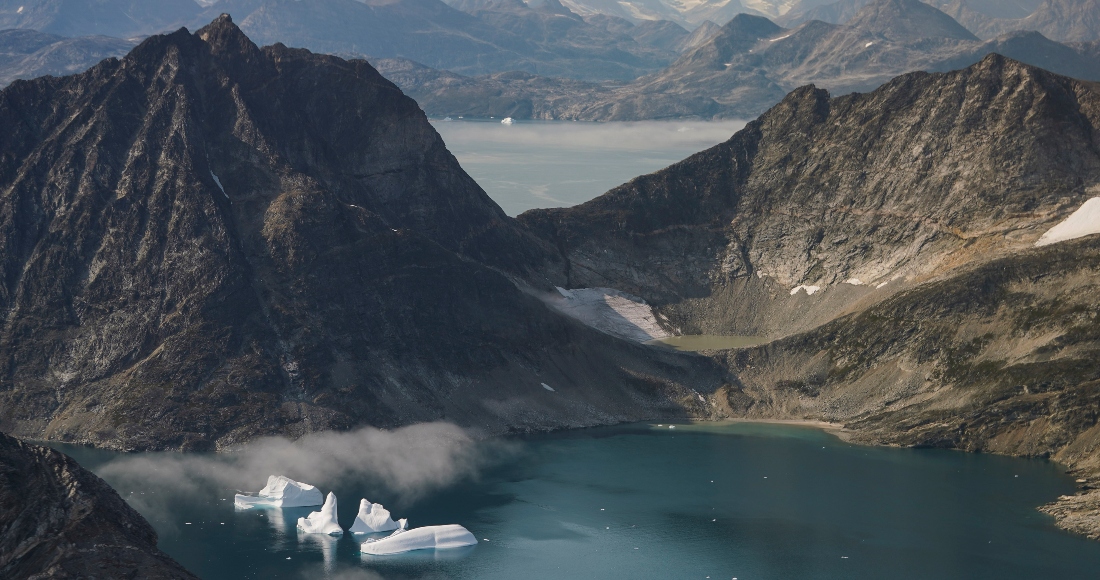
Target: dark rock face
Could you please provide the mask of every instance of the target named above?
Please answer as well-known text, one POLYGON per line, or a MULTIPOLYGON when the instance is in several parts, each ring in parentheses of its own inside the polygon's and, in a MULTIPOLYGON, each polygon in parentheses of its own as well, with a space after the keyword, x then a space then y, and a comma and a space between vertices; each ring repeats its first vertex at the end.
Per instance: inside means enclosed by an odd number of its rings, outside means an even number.
POLYGON ((0 30, 0 89, 18 79, 30 79, 46 75, 58 76, 82 72, 106 58, 123 56, 134 47, 135 42, 107 37, 89 37, 69 38, 23 29, 0 30))
POLYGON ((145 578, 158 579, 192 579, 196 578, 156 547, 157 535, 150 525, 101 479, 81 467, 69 457, 54 450, 25 443, 0 433, 0 576, 12 580, 28 578, 87 579, 145 578))
POLYGON ((704 359, 662 354, 612 339, 553 314, 532 294, 552 288, 560 259, 552 248, 509 219, 461 169, 415 104, 367 64, 282 47, 257 48, 225 16, 192 36, 185 31, 148 39, 123 60, 107 60, 81 76, 15 82, 0 98, 0 290, 0 422, 12 433, 125 448, 209 448, 266 433, 285 433, 446 419, 492 431, 589 424, 685 411, 679 401, 692 385, 715 389, 724 375, 704 359), (538 383, 549 382, 561 396, 551 397, 538 383))

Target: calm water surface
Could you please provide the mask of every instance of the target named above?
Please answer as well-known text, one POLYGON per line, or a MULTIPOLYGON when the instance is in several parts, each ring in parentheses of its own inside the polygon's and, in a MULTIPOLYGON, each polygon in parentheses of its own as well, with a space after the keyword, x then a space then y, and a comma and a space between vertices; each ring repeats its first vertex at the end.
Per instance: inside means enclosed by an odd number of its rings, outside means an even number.
POLYGON ((461 165, 509 215, 515 216, 529 209, 571 206, 589 200, 635 177, 656 171, 728 139, 746 124, 742 121, 601 123, 538 121, 517 121, 512 125, 503 125, 497 120, 446 120, 432 119, 433 124, 461 165))
MULTIPOLYGON (((478 546, 460 551, 362 559, 353 539, 298 537, 293 523, 311 509, 234 511, 231 490, 209 489, 144 511, 160 535, 161 547, 202 578, 379 578, 535 579, 552 578, 925 579, 1095 578, 1100 567, 1100 544, 1059 531, 1035 507, 1073 490, 1073 482, 1051 463, 957 452, 852 446, 816 429, 781 425, 721 423, 675 426, 640 425, 584 430, 524 439, 513 457, 482 474, 479 481, 454 485, 403 507, 353 481, 315 482, 324 492, 333 488, 340 499, 340 522, 349 526, 365 494, 417 525, 461 523, 482 540, 478 546)), ((60 446, 94 471, 118 457, 108 452, 60 446)), ((143 491, 119 489, 123 496, 143 491)))

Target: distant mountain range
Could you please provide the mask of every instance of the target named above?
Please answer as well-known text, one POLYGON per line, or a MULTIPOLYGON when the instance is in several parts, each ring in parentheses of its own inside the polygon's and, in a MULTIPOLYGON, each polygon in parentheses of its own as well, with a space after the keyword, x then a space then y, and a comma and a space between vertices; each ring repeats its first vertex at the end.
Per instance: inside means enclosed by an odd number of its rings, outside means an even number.
POLYGON ((100 36, 70 38, 23 29, 0 30, 0 88, 17 79, 30 79, 46 75, 60 76, 82 72, 105 58, 124 56, 136 43, 132 41, 100 36))
POLYGON ((914 70, 945 71, 972 65, 990 53, 998 53, 1066 75, 1087 80, 1100 80, 1100 42, 1060 44, 1034 32, 1013 32, 983 42, 945 13, 917 0, 876 0, 863 6, 844 26, 812 21, 788 30, 763 17, 740 14, 702 44, 690 50, 667 69, 622 85, 563 83, 530 75, 497 75, 469 78, 392 61, 377 61, 378 68, 418 101, 431 114, 609 121, 685 117, 754 117, 782 99, 787 92, 809 83, 836 93, 871 90, 899 74, 914 70))

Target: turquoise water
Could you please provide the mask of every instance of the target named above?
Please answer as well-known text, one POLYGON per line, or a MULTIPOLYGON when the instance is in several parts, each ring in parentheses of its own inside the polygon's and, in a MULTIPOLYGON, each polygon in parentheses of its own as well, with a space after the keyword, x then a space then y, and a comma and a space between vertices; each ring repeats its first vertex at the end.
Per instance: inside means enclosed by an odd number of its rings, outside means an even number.
POLYGON ((517 121, 512 125, 503 125, 497 120, 446 120, 432 119, 433 124, 461 165, 509 215, 514 216, 529 209, 571 206, 589 200, 637 176, 656 171, 728 139, 746 124, 740 121, 703 122, 695 121, 671 122, 595 123, 540 121, 517 121))
MULTIPOLYGON (((475 579, 610 578, 867 579, 1094 578, 1100 568, 1100 544, 1058 530, 1035 507, 1073 490, 1073 483, 1053 463, 959 452, 853 446, 812 428, 744 423, 665 426, 637 425, 576 431, 522 439, 511 454, 473 480, 453 484, 407 505, 358 481, 314 482, 325 491, 334 484, 343 525, 349 526, 362 496, 387 504, 397 517, 409 517, 413 526, 460 522, 482 540, 476 547, 459 551, 363 559, 352 538, 298 538, 293 523, 310 508, 235 512, 228 489, 205 489, 143 510, 161 535, 160 547, 203 578, 440 578, 475 579)), ((94 471, 119 458, 108 452, 60 446, 94 471)), ((119 489, 123 496, 144 491, 119 489)))

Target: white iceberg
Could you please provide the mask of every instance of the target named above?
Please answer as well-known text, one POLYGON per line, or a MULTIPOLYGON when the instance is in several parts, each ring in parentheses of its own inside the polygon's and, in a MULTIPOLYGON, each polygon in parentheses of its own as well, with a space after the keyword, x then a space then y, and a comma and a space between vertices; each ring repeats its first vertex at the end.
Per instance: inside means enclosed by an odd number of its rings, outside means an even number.
POLYGON ((407 519, 402 519, 396 522, 391 518, 391 513, 380 504, 374 504, 366 499, 362 499, 357 517, 349 531, 354 534, 361 534, 383 532, 407 528, 407 519))
POLYGON ((506 117, 500 122, 503 124, 507 125, 511 125, 514 123, 514 119, 510 117, 506 117))
POLYGON ((255 506, 291 507, 305 507, 321 505, 323 501, 323 497, 318 489, 312 485, 295 481, 284 476, 277 476, 273 475, 268 478, 267 485, 256 495, 236 494, 234 498, 235 507, 245 509, 255 506))
POLYGON ((308 517, 299 518, 297 524, 297 528, 305 533, 336 535, 340 535, 344 532, 337 520, 337 502, 335 494, 330 491, 320 511, 310 513, 308 517))
POLYGON ((399 529, 389 536, 383 538, 367 540, 360 548, 363 553, 378 555, 389 555, 424 549, 450 549, 474 545, 478 543, 475 537, 467 529, 460 525, 427 526, 411 529, 399 529))
POLYGON ((1056 225, 1042 235, 1034 246, 1039 247, 1090 235, 1100 233, 1100 197, 1095 197, 1088 200, 1077 210, 1062 222, 1056 225))

